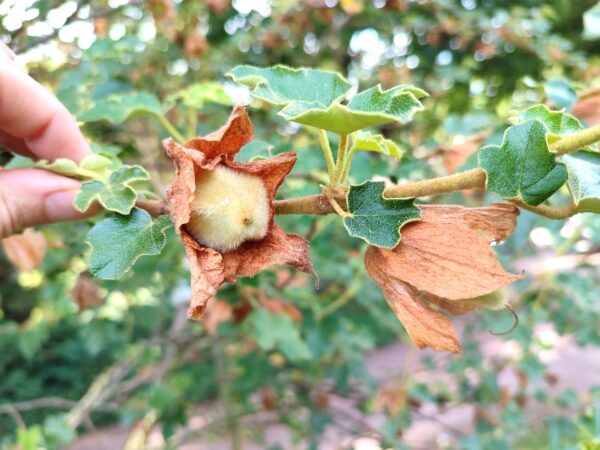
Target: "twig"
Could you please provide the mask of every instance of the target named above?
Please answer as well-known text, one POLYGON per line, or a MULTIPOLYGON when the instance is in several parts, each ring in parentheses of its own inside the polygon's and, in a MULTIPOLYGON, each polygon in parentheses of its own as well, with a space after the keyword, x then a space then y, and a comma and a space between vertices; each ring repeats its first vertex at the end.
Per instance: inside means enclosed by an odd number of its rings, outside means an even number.
POLYGON ((319 141, 326 163, 329 177, 329 181, 332 182, 335 168, 334 163, 333 157, 328 138, 325 130, 319 128, 318 133, 319 141))
POLYGON ((570 134, 551 144, 549 148, 554 151, 558 155, 563 155, 575 151, 599 141, 600 141, 600 125, 596 125, 596 126, 588 128, 578 132, 570 134))
POLYGON ((541 216, 551 219, 558 220, 562 220, 572 216, 577 213, 577 205, 572 202, 566 206, 554 207, 548 205, 544 205, 532 206, 518 199, 510 200, 510 201, 521 208, 535 213, 541 216))

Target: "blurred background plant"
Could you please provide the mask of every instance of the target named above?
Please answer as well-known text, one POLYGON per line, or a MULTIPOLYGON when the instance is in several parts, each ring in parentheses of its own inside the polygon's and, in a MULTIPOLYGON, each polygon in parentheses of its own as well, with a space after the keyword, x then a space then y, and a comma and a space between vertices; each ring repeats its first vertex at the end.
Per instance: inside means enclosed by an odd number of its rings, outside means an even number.
MULTIPOLYGON (((0 256, 0 447, 9 449, 190 448, 229 448, 600 449, 600 293, 600 220, 584 214, 560 223, 522 212, 514 235, 495 249, 507 268, 527 275, 508 292, 520 325, 506 336, 492 336, 487 332, 509 329, 513 319, 509 312, 480 312, 455 320, 463 335, 464 353, 451 355, 416 350, 362 266, 363 242, 349 237, 335 217, 277 217, 286 230, 309 237, 321 286, 317 292, 309 278, 286 267, 266 272, 221 291, 202 324, 186 321, 185 310, 190 294, 182 247, 171 231, 161 256, 141 258, 128 276, 118 281, 93 280, 87 272, 85 237, 91 223, 59 224, 3 240, 0 256)), ((5 0, 0 3, 0 39, 18 53, 18 62, 64 102, 81 123, 96 152, 143 166, 151 173, 147 189, 162 194, 174 174, 159 142, 168 135, 186 138, 212 131, 225 121, 234 102, 249 102, 249 92, 223 76, 237 64, 306 66, 341 71, 358 87, 410 83, 429 91, 425 110, 407 127, 384 126, 381 131, 405 151, 400 164, 367 152, 358 154, 350 176, 354 183, 380 176, 394 180, 417 180, 473 167, 472 154, 483 144, 498 143, 513 112, 539 102, 566 109, 589 125, 600 124, 600 9, 595 0, 374 0, 319 0, 101 1, 5 0)), ((287 123, 268 106, 255 101, 250 109, 257 140, 241 152, 243 158, 296 150, 300 159, 279 194, 286 197, 315 193, 326 176, 316 133, 287 123)), ((474 206, 496 200, 472 192, 431 199, 474 206)), ((18 166, 19 159, 0 152, 0 164, 18 166)))

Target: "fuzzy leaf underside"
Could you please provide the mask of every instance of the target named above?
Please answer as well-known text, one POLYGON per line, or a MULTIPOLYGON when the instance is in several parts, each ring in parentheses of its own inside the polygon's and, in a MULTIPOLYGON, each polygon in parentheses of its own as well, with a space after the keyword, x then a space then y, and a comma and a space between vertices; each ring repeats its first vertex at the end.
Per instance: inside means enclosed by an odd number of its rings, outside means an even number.
POLYGON ((383 195, 385 187, 385 182, 367 182, 357 186, 351 186, 347 196, 348 211, 352 215, 344 218, 344 224, 350 235, 361 238, 371 245, 384 248, 393 248, 400 242, 401 236, 400 230, 404 224, 421 219, 421 212, 414 204, 414 199, 386 199, 383 195))
POLYGON ((587 151, 580 151, 572 154, 563 156, 561 161, 565 164, 568 174, 568 183, 579 212, 587 212, 600 213, 600 153, 587 151))
POLYGON ((86 172, 92 172, 99 176, 103 176, 107 175, 109 168, 112 164, 111 160, 101 155, 93 154, 84 158, 79 165, 70 159, 64 158, 59 158, 51 162, 44 160, 36 161, 35 167, 39 168, 70 177, 76 177, 87 178, 88 176, 86 172))
POLYGON ((135 207, 128 216, 116 215, 98 222, 90 231, 88 235, 88 241, 92 248, 90 259, 90 272, 97 277, 111 280, 118 279, 128 272, 138 258, 145 255, 156 255, 160 253, 166 242, 165 230, 171 223, 167 215, 154 219, 145 211, 135 207))
POLYGON ((411 120, 414 114, 424 108, 419 99, 427 95, 426 91, 407 85, 402 85, 383 91, 380 86, 375 86, 357 94, 346 104, 341 103, 353 86, 337 73, 312 69, 294 69, 283 66, 276 66, 272 68, 259 68, 248 66, 241 66, 233 69, 229 74, 235 81, 253 88, 253 96, 272 104, 284 108, 278 113, 287 120, 323 129, 340 134, 348 134, 362 128, 396 122, 403 124, 411 120))
POLYGON ((146 170, 139 166, 124 166, 113 172, 107 181, 103 181, 95 180, 86 182, 81 185, 81 190, 75 199, 74 205, 79 211, 83 212, 87 210, 94 201, 98 201, 105 209, 123 214, 128 214, 134 206, 137 195, 131 184, 137 181, 143 181, 149 179, 149 175, 146 170))
POLYGON ((547 130, 544 124, 534 118, 510 127, 506 131, 501 146, 491 145, 481 148, 478 157, 479 165, 486 173, 486 187, 488 191, 507 199, 521 199, 528 204, 534 206, 539 205, 557 191, 565 182, 567 178, 567 172, 564 165, 555 161, 555 156, 549 151, 546 136, 547 130))
POLYGON ((116 125, 122 124, 128 117, 136 113, 148 113, 158 115, 163 114, 163 108, 159 100, 153 94, 142 92, 135 92, 127 94, 111 95, 104 99, 95 102, 92 107, 78 116, 78 120, 86 122, 91 122, 104 120, 116 125))
POLYGON ((376 152, 399 159, 403 156, 403 151, 394 141, 384 138, 381 134, 374 135, 368 132, 358 132, 353 137, 352 148, 351 152, 368 151, 376 152))

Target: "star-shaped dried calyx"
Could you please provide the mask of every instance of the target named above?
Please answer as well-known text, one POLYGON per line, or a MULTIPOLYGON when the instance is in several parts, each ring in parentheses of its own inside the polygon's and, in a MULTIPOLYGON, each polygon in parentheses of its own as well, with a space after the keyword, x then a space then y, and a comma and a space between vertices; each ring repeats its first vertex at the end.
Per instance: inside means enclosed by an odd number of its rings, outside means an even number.
POLYGON ((192 288, 192 298, 188 316, 196 320, 201 318, 207 302, 224 282, 234 282, 237 276, 254 276, 261 271, 275 264, 290 264, 314 276, 308 243, 301 237, 288 234, 274 223, 272 202, 276 192, 296 161, 296 155, 292 152, 283 153, 269 159, 245 163, 234 162, 234 157, 253 136, 252 124, 244 108, 236 105, 227 123, 222 128, 206 136, 193 139, 181 146, 169 138, 163 143, 170 158, 177 168, 177 175, 167 194, 167 200, 175 227, 182 239, 190 264, 192 288))
POLYGON ((369 274, 382 289, 388 304, 405 327, 412 340, 421 348, 428 347, 438 351, 461 352, 461 346, 456 331, 447 317, 429 306, 433 305, 452 314, 462 314, 477 308, 495 309, 503 304, 489 296, 518 279, 517 275, 507 273, 497 260, 489 244, 502 241, 511 233, 515 226, 518 209, 512 204, 495 203, 489 207, 475 208, 466 208, 459 206, 421 205, 422 221, 408 224, 403 228, 401 242, 392 250, 370 246, 365 255, 365 265, 369 274))

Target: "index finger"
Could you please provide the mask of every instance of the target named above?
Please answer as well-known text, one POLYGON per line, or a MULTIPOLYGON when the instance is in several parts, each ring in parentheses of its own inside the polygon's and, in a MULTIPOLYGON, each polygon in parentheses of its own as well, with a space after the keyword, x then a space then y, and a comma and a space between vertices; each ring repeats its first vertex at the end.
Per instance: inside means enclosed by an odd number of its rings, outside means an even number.
POLYGON ((61 157, 72 159, 78 162, 91 153, 90 149, 69 111, 51 94, 14 64, 9 53, 5 49, 0 51, 0 129, 13 136, 24 141, 29 150, 38 158, 52 160, 61 157))

